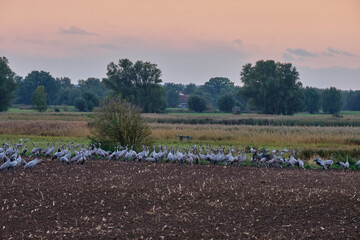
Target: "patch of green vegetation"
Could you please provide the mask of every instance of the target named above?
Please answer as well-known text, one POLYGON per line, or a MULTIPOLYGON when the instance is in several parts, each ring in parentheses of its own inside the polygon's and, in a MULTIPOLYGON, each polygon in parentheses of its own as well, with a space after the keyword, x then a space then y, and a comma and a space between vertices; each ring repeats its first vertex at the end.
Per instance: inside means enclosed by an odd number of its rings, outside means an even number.
POLYGON ((360 111, 342 111, 341 110, 340 115, 345 115, 356 116, 360 116, 360 111))
MULTIPOLYGON (((50 107, 49 105, 46 111, 48 113, 57 112, 78 112, 78 111, 74 106, 56 105, 51 105, 50 107)), ((17 107, 13 107, 9 108, 7 112, 10 113, 38 113, 38 111, 37 110, 32 108, 32 106, 21 106, 17 107)))
POLYGON ((7 112, 12 113, 34 113, 38 111, 34 109, 27 109, 13 108, 9 108, 7 112))
POLYGON ((185 115, 194 116, 225 116, 234 115, 231 113, 211 113, 205 112, 201 113, 191 112, 175 113, 175 112, 173 113, 167 113, 170 115, 183 115, 187 116, 185 115))

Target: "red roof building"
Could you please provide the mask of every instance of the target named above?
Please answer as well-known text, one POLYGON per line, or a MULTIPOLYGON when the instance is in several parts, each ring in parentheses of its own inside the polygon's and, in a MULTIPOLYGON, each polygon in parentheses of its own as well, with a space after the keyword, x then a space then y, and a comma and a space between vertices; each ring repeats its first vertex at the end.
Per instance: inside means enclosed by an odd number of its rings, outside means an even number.
POLYGON ((179 100, 180 104, 179 107, 186 108, 187 108, 187 101, 190 96, 191 95, 186 95, 181 92, 179 92, 179 100))

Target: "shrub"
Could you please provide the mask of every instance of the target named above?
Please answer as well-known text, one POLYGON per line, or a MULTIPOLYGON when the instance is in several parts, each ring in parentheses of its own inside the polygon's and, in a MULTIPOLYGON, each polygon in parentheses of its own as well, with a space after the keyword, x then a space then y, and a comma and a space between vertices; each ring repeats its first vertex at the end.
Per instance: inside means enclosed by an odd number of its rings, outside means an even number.
POLYGON ((83 93, 82 97, 86 102, 87 109, 90 113, 93 109, 93 108, 98 106, 99 104, 99 99, 96 94, 92 92, 87 91, 83 93))
POLYGON ((36 109, 40 112, 43 112, 47 110, 47 106, 46 99, 47 93, 46 95, 44 86, 38 86, 35 92, 33 93, 32 98, 32 102, 35 108, 36 109))
POLYGON ((80 111, 83 112, 87 111, 87 105, 85 99, 81 97, 82 98, 76 98, 74 102, 75 107, 80 111))
POLYGON ((93 135, 92 141, 102 143, 102 146, 114 147, 119 145, 123 146, 127 145, 132 146, 137 150, 141 149, 141 145, 150 145, 150 137, 151 132, 150 128, 141 117, 141 112, 140 108, 128 102, 126 102, 119 98, 111 98, 103 101, 99 107, 94 109, 94 116, 91 125, 91 131, 93 135))
POLYGON ((62 105, 63 111, 66 112, 68 111, 68 105, 62 105))

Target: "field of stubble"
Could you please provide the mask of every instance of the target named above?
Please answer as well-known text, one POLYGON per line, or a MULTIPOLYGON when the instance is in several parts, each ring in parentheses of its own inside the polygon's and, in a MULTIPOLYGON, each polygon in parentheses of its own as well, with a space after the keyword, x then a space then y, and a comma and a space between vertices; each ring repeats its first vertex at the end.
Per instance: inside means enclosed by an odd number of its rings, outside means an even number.
POLYGON ((1 215, 0 222, 0 239, 70 239, 114 239, 160 239, 287 239, 360 239, 360 234, 360 175, 360 171, 322 170, 301 170, 247 167, 230 167, 205 165, 148 164, 100 161, 89 161, 84 166, 74 165, 63 166, 57 162, 46 160, 46 164, 37 166, 32 173, 17 169, 17 171, 0 172, 1 215))

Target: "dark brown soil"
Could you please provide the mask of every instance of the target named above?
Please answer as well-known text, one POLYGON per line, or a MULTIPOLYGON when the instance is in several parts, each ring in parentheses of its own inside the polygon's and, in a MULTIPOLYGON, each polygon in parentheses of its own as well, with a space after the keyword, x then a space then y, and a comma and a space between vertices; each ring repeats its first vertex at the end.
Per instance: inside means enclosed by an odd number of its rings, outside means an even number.
POLYGON ((147 164, 100 161, 92 161, 83 166, 74 165, 64 166, 57 162, 50 162, 37 166, 32 173, 18 168, 16 172, 8 171, 0 172, 0 239, 7 239, 68 239, 72 238, 81 239, 163 239, 294 239, 360 239, 360 171, 322 170, 313 170, 271 169, 251 167, 229 167, 205 165, 147 164))

